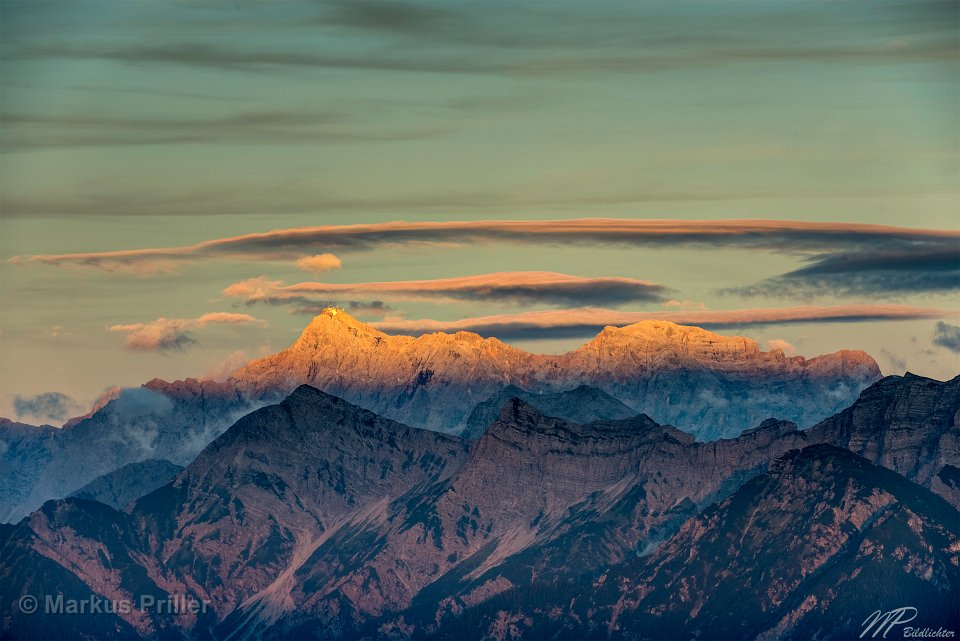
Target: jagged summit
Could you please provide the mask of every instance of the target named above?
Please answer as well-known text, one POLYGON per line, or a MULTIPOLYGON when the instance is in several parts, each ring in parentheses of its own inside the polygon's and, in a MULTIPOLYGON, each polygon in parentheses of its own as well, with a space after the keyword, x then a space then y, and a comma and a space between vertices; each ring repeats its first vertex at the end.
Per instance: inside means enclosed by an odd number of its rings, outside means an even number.
POLYGON ((294 346, 309 347, 314 347, 323 342, 325 338, 349 336, 359 337, 361 336, 386 337, 387 335, 380 332, 369 325, 358 320, 339 307, 329 307, 322 310, 320 314, 316 315, 305 328, 294 346))
POLYGON ((646 440, 657 434, 667 434, 688 443, 693 442, 693 437, 670 426, 662 426, 645 414, 638 414, 628 418, 595 420, 581 423, 547 415, 530 402, 518 397, 512 397, 503 404, 496 419, 487 433, 495 439, 515 442, 523 448, 532 437, 543 437, 555 441, 558 447, 584 441, 594 442, 635 438, 646 440))
POLYGON ((467 331, 426 333, 416 337, 399 334, 387 334, 357 319, 339 307, 327 307, 313 318, 294 345, 302 348, 317 347, 317 339, 322 337, 350 335, 357 337, 372 337, 378 345, 384 343, 388 346, 405 345, 415 341, 420 345, 432 346, 473 344, 508 350, 520 355, 548 360, 572 356, 584 351, 594 351, 598 346, 627 345, 637 351, 673 351, 708 355, 712 361, 719 353, 734 356, 767 356, 771 358, 813 362, 820 359, 836 356, 851 364, 858 364, 875 370, 879 378, 879 369, 871 356, 860 350, 841 350, 835 353, 806 359, 802 356, 784 357, 781 350, 762 351, 756 341, 744 337, 719 334, 699 327, 679 324, 663 320, 645 320, 621 327, 607 326, 592 339, 565 354, 557 356, 543 356, 532 354, 506 344, 495 337, 486 337, 467 331))
POLYGON ((731 337, 723 336, 696 326, 684 325, 670 321, 657 319, 647 319, 623 327, 607 326, 603 330, 626 332, 636 335, 643 335, 653 338, 660 337, 668 339, 673 339, 690 336, 708 336, 713 338, 727 339, 731 337))
MULTIPOLYGON (((618 401, 635 414, 645 412, 658 422, 686 429, 698 428, 700 438, 731 437, 773 415, 808 426, 845 407, 865 387, 881 376, 876 362, 863 352, 844 352, 808 359, 784 356, 780 350, 761 351, 756 341, 659 320, 645 321, 621 328, 609 327, 582 347, 561 355, 539 355, 469 332, 423 334, 417 337, 385 334, 334 306, 319 313, 290 348, 247 364, 228 381, 243 393, 276 398, 305 383, 408 425, 456 433, 468 428, 474 408, 511 386, 539 395, 556 393, 586 385, 612 398, 594 398, 591 403, 610 407, 618 401)), ((472 425, 471 434, 479 435, 488 425, 472 425)), ((492 412, 500 409, 501 396, 492 412)), ((559 413, 572 419, 579 415, 559 413)))
POLYGON ((319 401, 331 403, 342 403, 346 402, 339 398, 307 384, 300 385, 287 396, 284 402, 290 404, 319 401))
POLYGON ((679 354, 706 354, 711 361, 718 357, 725 358, 756 358, 765 355, 773 356, 775 352, 762 352, 755 340, 742 337, 717 334, 698 327, 681 325, 672 322, 659 320, 648 320, 621 327, 607 326, 593 339, 571 353, 629 349, 633 351, 647 353, 669 352, 679 354))
MULTIPOLYGON (((881 377, 875 361, 861 352, 840 352, 807 360, 800 357, 786 358, 781 351, 762 352, 753 341, 660 321, 638 323, 624 328, 607 328, 589 344, 563 355, 537 355, 469 332, 428 334, 418 337, 388 335, 373 328, 340 309, 331 307, 318 314, 289 348, 246 364, 224 381, 195 379, 167 382, 158 379, 121 395, 58 436, 66 443, 43 448, 39 459, 31 448, 9 447, 1 463, 30 481, 28 492, 0 492, 0 520, 14 520, 51 498, 79 488, 120 465, 160 457, 182 466, 247 411, 281 401, 303 383, 398 423, 476 438, 483 434, 496 417, 504 399, 500 392, 511 386, 526 392, 524 399, 542 411, 584 425, 598 418, 617 419, 644 413, 661 425, 674 425, 705 441, 734 436, 772 416, 809 427, 855 402, 860 391, 881 377), (110 460, 90 445, 90 434, 101 434, 112 443, 122 434, 124 444, 110 460), (474 410, 492 398, 491 409, 474 410)), ((19 429, 30 437, 44 431, 19 429)))
POLYGON ((339 307, 326 307, 313 319, 308 327, 324 323, 331 321, 335 321, 341 325, 351 327, 363 328, 372 330, 369 325, 360 321, 349 314, 339 307))

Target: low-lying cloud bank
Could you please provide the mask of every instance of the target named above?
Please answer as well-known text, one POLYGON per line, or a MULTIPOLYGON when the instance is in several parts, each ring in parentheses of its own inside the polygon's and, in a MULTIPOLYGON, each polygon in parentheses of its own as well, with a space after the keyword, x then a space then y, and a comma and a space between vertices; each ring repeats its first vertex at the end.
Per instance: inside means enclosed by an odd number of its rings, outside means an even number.
POLYGON ((166 352, 183 350, 196 342, 191 330, 211 325, 257 325, 264 326, 266 322, 247 314, 219 312, 205 314, 199 317, 190 319, 160 318, 148 323, 120 324, 109 327, 109 331, 128 334, 123 345, 125 349, 133 351, 148 351, 166 352))
POLYGON ((710 311, 677 311, 633 312, 596 308, 538 311, 470 318, 453 321, 419 320, 404 320, 376 322, 371 325, 385 333, 416 335, 434 332, 448 332, 465 331, 506 339, 549 339, 590 337, 607 326, 624 326, 647 320, 661 320, 713 329, 758 325, 775 325, 805 323, 855 322, 929 319, 950 317, 958 314, 948 310, 900 305, 852 305, 848 306, 811 306, 710 311))
POLYGON ((497 273, 438 279, 340 284, 309 282, 286 285, 282 281, 259 277, 237 282, 226 288, 223 293, 251 304, 291 305, 297 310, 312 310, 319 304, 326 306, 332 301, 372 298, 388 301, 477 302, 494 303, 576 305, 618 305, 641 302, 658 302, 665 299, 666 287, 657 283, 629 278, 611 277, 581 277, 549 272, 502 272, 497 273))

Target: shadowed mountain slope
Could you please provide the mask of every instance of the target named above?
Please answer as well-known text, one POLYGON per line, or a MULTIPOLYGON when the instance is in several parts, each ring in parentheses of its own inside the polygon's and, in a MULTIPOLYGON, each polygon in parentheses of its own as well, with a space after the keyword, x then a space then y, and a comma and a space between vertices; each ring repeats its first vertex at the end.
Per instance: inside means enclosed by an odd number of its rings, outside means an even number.
MULTIPOLYGON (((727 499, 692 518, 653 553, 589 575, 567 576, 549 583, 535 583, 512 590, 449 619, 431 636, 456 639, 460 633, 501 639, 506 628, 510 638, 603 639, 691 639, 858 639, 869 614, 901 607, 918 608, 914 627, 953 630, 960 624, 960 569, 960 514, 939 497, 892 472, 835 446, 818 445, 792 451, 775 461, 768 472, 748 482, 727 499)), ((897 626, 892 633, 903 634, 905 629, 897 626)))
MULTIPOLYGON (((195 636, 311 637, 427 636, 444 633, 462 615, 528 589, 598 578, 607 569, 641 562, 645 576, 662 576, 645 565, 668 550, 690 545, 718 546, 717 537, 677 539, 702 519, 712 528, 725 524, 708 516, 745 488, 756 494, 756 478, 803 478, 804 474, 767 474, 772 460, 803 447, 828 461, 795 468, 818 471, 804 506, 800 490, 806 485, 770 485, 762 496, 796 495, 795 504, 762 503, 770 515, 757 523, 757 550, 777 542, 780 529, 797 538, 832 505, 830 471, 859 479, 855 455, 808 447, 833 437, 902 472, 867 473, 895 497, 932 496, 907 478, 934 488, 941 474, 911 463, 930 454, 925 444, 947 442, 955 424, 941 419, 956 413, 956 403, 942 400, 952 385, 915 377, 891 377, 871 387, 851 409, 851 429, 835 431, 845 412, 813 430, 800 431, 790 422, 770 420, 734 439, 704 443, 644 416, 579 424, 546 415, 518 398, 505 403, 492 427, 475 443, 396 423, 305 385, 281 403, 259 409, 239 420, 170 483, 138 500, 129 514, 79 499, 51 502, 7 533, 1 566, 23 589, 43 594, 61 584, 82 585, 93 594, 118 599, 144 590, 192 596, 212 603, 209 615, 120 616, 124 623, 148 638, 168 630, 195 636), (934 390, 920 403, 905 403, 912 388, 934 390), (792 515, 790 522, 775 518, 774 505, 792 515), (33 573, 38 554, 44 558, 45 573, 33 573), (879 439, 886 444, 883 452, 868 446, 879 439)), ((936 527, 956 532, 955 511, 940 499, 905 505, 936 527)), ((4 609, 11 629, 40 632, 26 618, 4 609)), ((943 447, 933 452, 942 467, 959 465, 955 455, 943 447)), ((721 607, 704 591, 702 609, 720 618, 721 607)), ((862 493, 858 489, 838 509, 857 512, 862 493)), ((753 579, 774 590, 773 576, 762 572, 753 579)), ((591 605, 598 613, 614 602, 591 605)))

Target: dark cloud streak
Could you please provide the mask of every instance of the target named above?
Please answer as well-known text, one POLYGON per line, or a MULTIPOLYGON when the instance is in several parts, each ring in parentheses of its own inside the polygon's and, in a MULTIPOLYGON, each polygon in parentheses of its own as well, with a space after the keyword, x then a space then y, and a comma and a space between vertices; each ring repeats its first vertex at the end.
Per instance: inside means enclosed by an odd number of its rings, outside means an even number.
POLYGON ((288 285, 262 277, 237 282, 223 290, 226 295, 243 300, 249 304, 289 305, 300 311, 313 310, 318 305, 329 306, 329 301, 352 300, 356 297, 376 297, 391 301, 478 302, 508 305, 545 304, 552 305, 591 305, 620 306, 628 303, 659 302, 664 301, 667 288, 660 284, 628 278, 610 277, 587 278, 547 272, 502 272, 461 277, 426 280, 335 284, 307 282, 288 285))
POLYGON ((674 312, 670 311, 636 312, 589 308, 516 313, 465 319, 455 321, 415 320, 389 320, 372 324, 385 333, 415 335, 436 332, 470 331, 488 337, 496 337, 508 340, 548 340, 591 337, 606 326, 620 327, 647 320, 660 320, 712 329, 740 329, 750 327, 799 324, 854 323, 925 319, 950 316, 951 312, 946 310, 905 306, 877 305, 857 305, 853 306, 768 308, 710 311, 674 312))
POLYGON ((63 46, 46 46, 8 55, 8 59, 30 59, 53 58, 104 60, 137 65, 170 64, 242 72, 267 71, 278 68, 329 69, 452 74, 481 74, 535 76, 596 72, 627 73, 653 72, 741 63, 780 61, 873 63, 951 61, 957 54, 956 44, 952 39, 907 45, 898 48, 845 46, 761 48, 729 47, 669 55, 627 53, 570 57, 562 53, 519 60, 501 56, 408 56, 349 56, 299 51, 259 50, 242 50, 195 42, 182 43, 166 46, 132 46, 105 48, 86 48, 63 46))
MULTIPOLYGON (((205 259, 246 260, 295 260, 307 254, 329 251, 367 251, 388 246, 419 244, 514 243, 555 246, 614 246, 664 248, 681 246, 779 252, 805 257, 810 265, 773 279, 727 291, 739 295, 810 295, 848 293, 866 294, 947 291, 958 288, 957 252, 960 232, 889 227, 865 224, 817 223, 796 221, 718 220, 581 219, 577 220, 408 222, 297 228, 218 239, 181 247, 18 257, 14 262, 146 272, 168 270, 178 263, 205 259)), ((597 291, 597 299, 587 290, 577 304, 607 304, 614 292, 597 291)))
POLYGON ((905 239, 888 247, 865 248, 856 252, 839 252, 811 258, 810 265, 759 283, 727 291, 747 296, 774 295, 808 296, 823 293, 833 293, 845 295, 908 294, 922 292, 948 292, 960 289, 960 246, 956 239, 946 239, 937 242, 915 243, 905 239))
MULTIPOLYGON (((309 4, 282 3, 272 12, 169 11, 167 31, 181 34, 178 42, 142 38, 143 24, 120 24, 120 30, 140 34, 140 40, 101 42, 61 40, 27 46, 17 43, 18 33, 32 33, 24 24, 11 33, 13 43, 4 48, 7 63, 37 59, 106 60, 132 65, 168 65, 236 72, 339 70, 456 74, 545 75, 600 72, 635 73, 777 61, 880 64, 910 62, 954 62, 957 54, 957 4, 949 2, 910 3, 876 2, 870 12, 850 10, 841 3, 782 3, 767 11, 716 11, 711 3, 698 4, 699 10, 677 10, 673 3, 608 3, 588 12, 563 3, 528 4, 479 2, 434 3, 378 0, 347 0, 309 4), (210 26, 220 24, 227 18, 238 33, 281 34, 301 46, 226 45, 211 35, 210 26), (337 41, 346 33, 364 46, 339 47, 337 41)), ((37 19, 30 41, 35 41, 44 24, 37 19)))
POLYGON ((78 115, 57 116, 29 113, 6 113, 2 114, 4 147, 7 151, 46 148, 102 146, 130 146, 176 144, 301 144, 321 142, 380 142, 417 140, 436 136, 441 133, 438 128, 402 129, 386 129, 359 125, 350 122, 352 116, 349 112, 332 110, 312 112, 278 111, 274 112, 251 112, 204 118, 173 118, 78 115))

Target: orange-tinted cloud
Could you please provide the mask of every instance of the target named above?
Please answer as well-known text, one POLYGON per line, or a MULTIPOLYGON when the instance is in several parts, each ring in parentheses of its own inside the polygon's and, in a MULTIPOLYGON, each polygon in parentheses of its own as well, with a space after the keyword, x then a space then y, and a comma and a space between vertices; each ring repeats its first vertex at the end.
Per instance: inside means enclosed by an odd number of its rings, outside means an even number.
POLYGON ((321 273, 335 270, 339 270, 342 266, 341 260, 333 254, 329 253, 323 253, 317 255, 301 258, 297 260, 296 265, 300 270, 315 273, 321 273))
POLYGON ((798 350, 794 345, 783 339, 771 339, 766 341, 767 348, 771 350, 778 349, 784 352, 785 356, 794 356, 798 354, 798 350))
POLYGON ((133 351, 173 351, 182 350, 195 343, 191 330, 215 324, 228 325, 265 325, 265 322, 247 314, 219 312, 205 314, 197 318, 189 319, 178 319, 160 318, 148 323, 120 324, 108 327, 109 331, 127 334, 123 348, 133 351))
POLYGON ((388 333, 416 335, 435 332, 471 331, 482 335, 509 338, 542 339, 591 336, 605 326, 624 326, 647 320, 664 320, 682 324, 710 328, 805 323, 883 321, 943 318, 958 315, 948 310, 900 305, 851 305, 847 306, 813 306, 706 311, 673 311, 633 312, 596 308, 538 311, 470 318, 453 321, 419 320, 401 320, 372 323, 374 327, 388 333))
POLYGON ((709 309, 705 303, 696 301, 671 299, 664 302, 661 306, 665 309, 688 311, 703 311, 709 309))
POLYGON ((874 244, 914 246, 958 242, 960 233, 948 230, 917 229, 865 224, 762 220, 575 219, 571 220, 409 222, 292 228, 216 239, 186 246, 14 257, 12 262, 93 267, 109 271, 124 270, 151 271, 170 268, 176 262, 209 258, 271 260, 295 260, 312 251, 367 250, 385 245, 485 243, 527 243, 544 244, 669 246, 681 244, 768 250, 784 250, 820 254, 841 248, 855 249, 874 244))
POLYGON ((261 276, 232 284, 224 290, 224 295, 244 299, 248 303, 284 304, 298 306, 314 305, 359 298, 373 298, 396 301, 478 301, 522 304, 526 303, 616 305, 627 303, 661 301, 667 288, 657 283, 629 278, 611 277, 588 278, 548 272, 502 272, 441 279, 340 284, 309 282, 288 285, 261 276))

